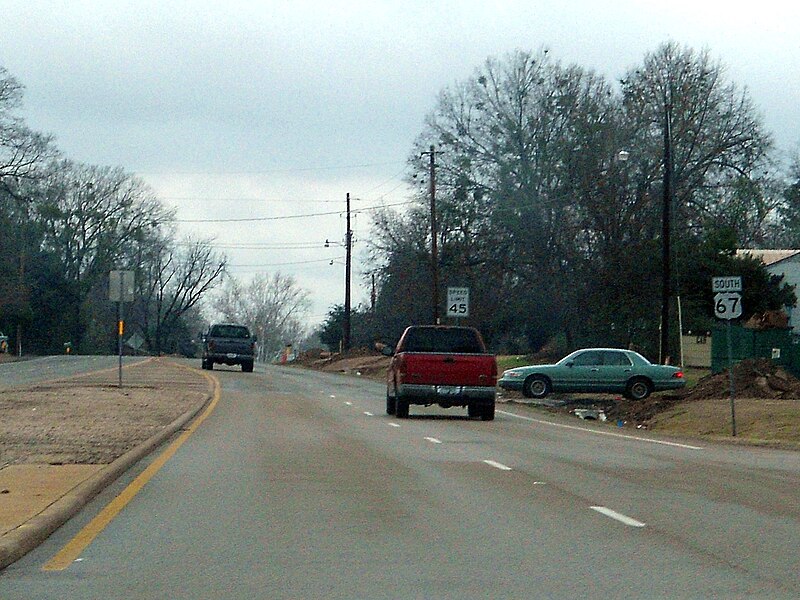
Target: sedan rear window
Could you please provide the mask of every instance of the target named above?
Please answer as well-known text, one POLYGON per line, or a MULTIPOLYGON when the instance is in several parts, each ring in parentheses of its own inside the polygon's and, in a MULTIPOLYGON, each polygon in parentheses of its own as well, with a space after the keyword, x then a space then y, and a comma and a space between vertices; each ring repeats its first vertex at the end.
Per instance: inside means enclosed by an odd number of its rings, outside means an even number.
POLYGON ((625 354, 621 352, 608 351, 604 352, 603 361, 603 365, 616 366, 631 366, 631 361, 625 354))

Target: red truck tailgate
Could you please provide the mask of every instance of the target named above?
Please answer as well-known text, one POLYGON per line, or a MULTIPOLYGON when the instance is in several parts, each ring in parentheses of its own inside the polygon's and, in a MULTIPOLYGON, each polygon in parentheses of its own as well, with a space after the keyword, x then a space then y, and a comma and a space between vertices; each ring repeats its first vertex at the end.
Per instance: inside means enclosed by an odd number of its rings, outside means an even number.
POLYGON ((409 384, 432 385, 472 386, 495 386, 496 380, 495 360, 494 355, 474 354, 418 353, 408 352, 403 354, 403 358, 405 374, 404 381, 409 384))

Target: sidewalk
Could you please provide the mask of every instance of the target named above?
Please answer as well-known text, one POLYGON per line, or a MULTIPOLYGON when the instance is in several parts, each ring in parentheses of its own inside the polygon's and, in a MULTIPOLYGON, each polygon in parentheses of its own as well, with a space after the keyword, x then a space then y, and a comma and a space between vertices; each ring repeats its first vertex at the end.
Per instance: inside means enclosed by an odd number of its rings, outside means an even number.
POLYGON ((100 492, 139 460, 153 451, 196 416, 212 397, 213 380, 198 369, 192 369, 164 359, 155 359, 126 368, 123 388, 116 387, 117 372, 101 371, 77 377, 0 392, 0 404, 4 417, 0 432, 0 570, 13 563, 42 542, 100 492))

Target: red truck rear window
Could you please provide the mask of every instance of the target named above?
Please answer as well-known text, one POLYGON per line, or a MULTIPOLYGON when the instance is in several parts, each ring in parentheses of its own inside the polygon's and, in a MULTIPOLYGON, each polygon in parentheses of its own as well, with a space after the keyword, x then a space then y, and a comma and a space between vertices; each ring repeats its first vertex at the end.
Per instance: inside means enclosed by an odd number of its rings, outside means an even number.
POLYGON ((464 328, 423 328, 411 328, 406 332, 404 342, 400 350, 406 352, 418 352, 479 354, 484 352, 484 348, 475 330, 464 328))

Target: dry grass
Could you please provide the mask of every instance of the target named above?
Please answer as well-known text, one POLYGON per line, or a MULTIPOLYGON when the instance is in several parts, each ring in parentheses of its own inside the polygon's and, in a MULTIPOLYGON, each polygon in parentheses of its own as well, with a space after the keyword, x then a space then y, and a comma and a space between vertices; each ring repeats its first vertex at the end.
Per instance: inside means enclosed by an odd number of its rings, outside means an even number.
MULTIPOLYGON (((800 399, 789 399, 737 398, 734 403, 737 439, 751 443, 800 448, 800 399)), ((657 415, 647 423, 649 429, 672 435, 693 437, 732 438, 732 421, 730 398, 712 398, 683 402, 657 415)))

